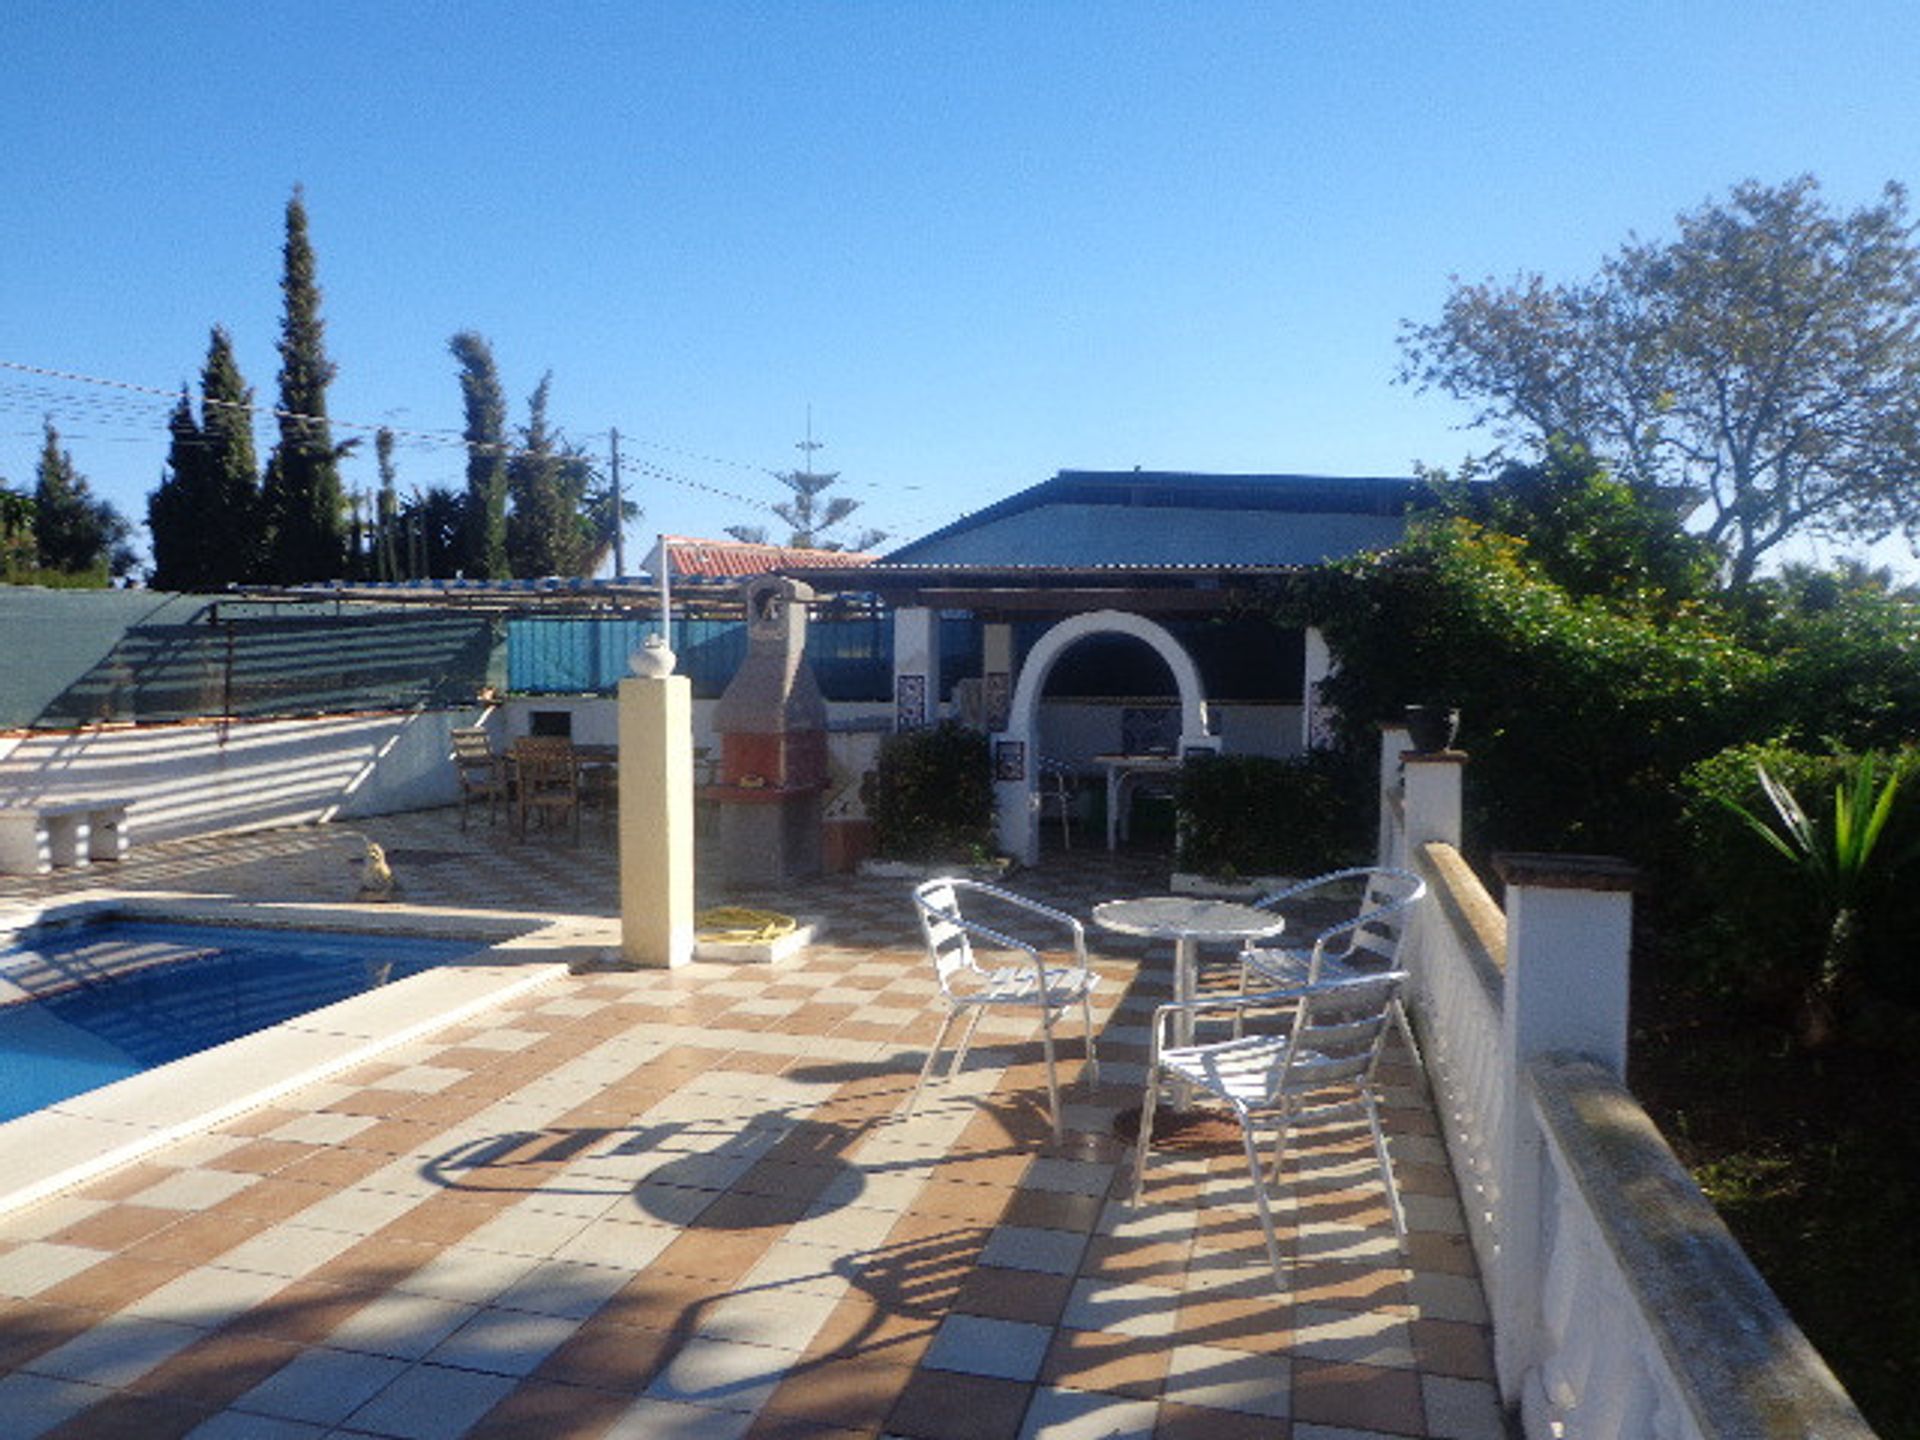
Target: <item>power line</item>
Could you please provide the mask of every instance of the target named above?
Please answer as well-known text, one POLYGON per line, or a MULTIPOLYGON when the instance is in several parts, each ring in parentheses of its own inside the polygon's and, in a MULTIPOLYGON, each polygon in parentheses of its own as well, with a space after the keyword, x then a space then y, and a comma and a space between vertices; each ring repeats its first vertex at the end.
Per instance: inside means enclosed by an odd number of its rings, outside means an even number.
MULTIPOLYGON (((0 369, 47 380, 97 387, 117 394, 75 400, 43 387, 0 385, 0 409, 26 408, 6 403, 10 395, 32 401, 36 409, 56 401, 100 414, 115 411, 113 418, 156 423, 152 408, 126 397, 141 396, 167 401, 167 410, 156 422, 163 428, 186 389, 176 390, 0 359, 0 369)), ((247 411, 251 415, 375 434, 384 429, 409 447, 422 449, 455 448, 468 452, 496 453, 508 458, 535 453, 509 442, 476 444, 451 431, 412 429, 285 410, 271 406, 202 398, 202 403, 247 411)), ((641 475, 753 508, 772 512, 772 503, 690 479, 650 462, 634 462, 641 475)), ((771 475, 778 473, 764 467, 703 454, 632 436, 623 430, 621 439, 650 448, 717 465, 771 475)))

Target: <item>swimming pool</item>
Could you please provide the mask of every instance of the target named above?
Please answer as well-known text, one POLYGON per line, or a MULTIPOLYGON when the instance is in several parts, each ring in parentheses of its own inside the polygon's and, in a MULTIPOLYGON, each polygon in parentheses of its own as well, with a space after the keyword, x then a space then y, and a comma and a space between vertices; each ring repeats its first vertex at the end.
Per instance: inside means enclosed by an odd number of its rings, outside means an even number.
POLYGON ((117 917, 31 929, 0 949, 0 976, 31 998, 0 1006, 0 1123, 12 1119, 474 952, 486 941, 198 925, 117 917))

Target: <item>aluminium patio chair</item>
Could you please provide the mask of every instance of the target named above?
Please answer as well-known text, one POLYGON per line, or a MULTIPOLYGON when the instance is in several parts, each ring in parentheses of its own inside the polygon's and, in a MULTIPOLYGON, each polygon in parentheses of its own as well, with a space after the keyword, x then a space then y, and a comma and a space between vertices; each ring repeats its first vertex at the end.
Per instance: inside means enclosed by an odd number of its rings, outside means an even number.
MULTIPOLYGON (((1427 885, 1416 873, 1395 867, 1353 867, 1323 874, 1254 901, 1257 908, 1284 910, 1286 906, 1306 907, 1334 899, 1361 882, 1361 894, 1356 907, 1345 919, 1304 929, 1296 943, 1279 947, 1252 942, 1241 951, 1238 991, 1290 987, 1391 971, 1397 968, 1400 943, 1416 906, 1426 895, 1427 885)), ((1421 1056, 1401 998, 1395 997, 1394 1021, 1417 1066, 1421 1056)))
POLYGON ((1043 756, 1038 763, 1037 794, 1041 819, 1045 819, 1050 807, 1060 820, 1063 849, 1071 850, 1072 822, 1077 799, 1077 771, 1067 762, 1043 756))
POLYGON ((949 1080, 959 1073, 981 1017, 991 1008, 1036 1013, 1040 1019, 1047 1070, 1051 1127, 1056 1143, 1064 1138, 1052 1027, 1060 1012, 1078 1003, 1086 1036, 1087 1084, 1097 1084, 1098 1064, 1089 998, 1099 979, 1090 969, 1083 927, 1074 917, 998 887, 968 879, 945 877, 925 881, 913 889, 914 905, 947 1009, 920 1073, 906 1112, 913 1113, 953 1022, 964 1013, 969 1017, 947 1072, 949 1080), (959 903, 962 894, 982 897, 1061 931, 1071 940, 1072 964, 1047 965, 1036 946, 962 915, 959 903), (1014 963, 984 968, 975 949, 976 940, 1024 957, 1014 963))
POLYGON ((1363 1116, 1367 1122, 1398 1243, 1405 1244, 1405 1219, 1379 1119, 1376 1074, 1385 1037, 1406 978, 1404 971, 1389 971, 1264 993, 1163 1004, 1154 1011, 1148 1069, 1138 1136, 1132 1202, 1140 1202, 1160 1085, 1169 1078, 1225 1102, 1239 1126, 1264 1239, 1277 1282, 1285 1283, 1267 1188, 1279 1178, 1288 1130, 1301 1117, 1363 1116), (1175 1015, 1232 1011, 1236 1033, 1227 1040, 1176 1046, 1168 1043, 1175 1015), (1293 1012, 1283 1034, 1242 1034, 1240 1020, 1251 1011, 1284 1009, 1293 1012), (1256 1131, 1263 1126, 1275 1129, 1271 1177, 1263 1176, 1256 1131))
POLYGON ((468 805, 477 798, 486 800, 489 825, 494 824, 498 810, 506 806, 510 798, 507 769, 502 757, 492 750, 489 733, 482 727, 461 727, 453 730, 451 735, 460 799, 460 827, 466 830, 468 805))
POLYGON ((574 844, 580 841, 580 796, 578 767, 571 740, 563 737, 525 736, 516 739, 512 751, 515 791, 513 803, 518 837, 527 838, 531 820, 537 815, 543 828, 551 828, 562 822, 571 822, 574 844))

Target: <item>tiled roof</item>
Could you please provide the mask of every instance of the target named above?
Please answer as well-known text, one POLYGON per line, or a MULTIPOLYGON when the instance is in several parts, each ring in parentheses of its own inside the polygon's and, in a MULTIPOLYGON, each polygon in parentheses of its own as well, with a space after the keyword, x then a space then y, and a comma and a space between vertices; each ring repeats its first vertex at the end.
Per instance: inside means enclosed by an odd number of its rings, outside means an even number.
POLYGON ((793 547, 739 541, 666 536, 662 540, 672 558, 673 578, 740 578, 787 568, 842 569, 869 565, 877 558, 869 553, 793 547))

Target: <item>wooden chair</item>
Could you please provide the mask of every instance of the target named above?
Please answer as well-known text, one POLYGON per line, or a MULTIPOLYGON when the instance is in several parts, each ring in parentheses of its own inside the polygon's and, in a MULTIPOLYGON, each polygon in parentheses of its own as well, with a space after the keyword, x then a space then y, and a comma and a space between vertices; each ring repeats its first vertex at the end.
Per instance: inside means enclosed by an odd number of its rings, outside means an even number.
POLYGON ((483 727, 455 728, 452 732, 453 757, 459 785, 461 830, 466 830, 468 805, 477 798, 486 800, 489 825, 494 824, 497 811, 509 802, 509 787, 507 770, 502 758, 492 750, 489 734, 483 727))
POLYGON ((515 831, 521 839, 528 835, 530 818, 537 815, 544 830, 562 821, 571 822, 574 844, 580 839, 580 796, 577 765, 571 740, 563 737, 521 737, 515 741, 512 753, 516 791, 514 799, 515 831))

